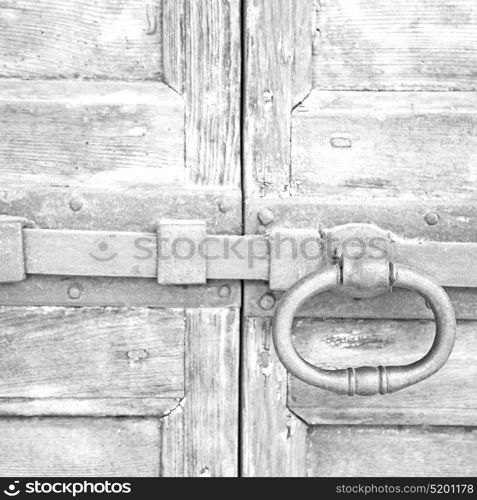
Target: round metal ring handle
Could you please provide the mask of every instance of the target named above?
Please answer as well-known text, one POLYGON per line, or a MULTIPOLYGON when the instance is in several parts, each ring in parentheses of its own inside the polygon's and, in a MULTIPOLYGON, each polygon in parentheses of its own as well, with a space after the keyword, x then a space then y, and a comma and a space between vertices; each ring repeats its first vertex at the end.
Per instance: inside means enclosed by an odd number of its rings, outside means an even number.
POLYGON ((340 394, 368 396, 391 393, 421 382, 434 374, 446 363, 454 347, 456 331, 456 322, 454 310, 449 298, 443 288, 421 273, 408 267, 395 265, 392 287, 403 288, 416 292, 424 298, 435 315, 436 333, 433 345, 425 357, 413 364, 402 366, 393 366, 365 367, 334 370, 325 370, 312 365, 302 358, 292 343, 292 326, 295 313, 305 302, 315 295, 341 287, 341 274, 339 266, 330 267, 307 276, 291 288, 283 297, 276 311, 273 326, 273 335, 275 348, 279 358, 287 370, 297 378, 311 385, 340 394))

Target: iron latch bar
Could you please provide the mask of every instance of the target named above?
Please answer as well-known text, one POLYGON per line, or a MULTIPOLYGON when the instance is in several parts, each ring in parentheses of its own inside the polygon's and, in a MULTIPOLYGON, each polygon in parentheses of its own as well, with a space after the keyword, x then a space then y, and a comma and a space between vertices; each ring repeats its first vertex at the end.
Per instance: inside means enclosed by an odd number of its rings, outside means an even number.
POLYGON ((272 290, 284 291, 304 276, 342 257, 343 248, 385 249, 392 254, 392 261, 418 269, 433 277, 438 284, 448 287, 477 287, 477 243, 437 242, 404 239, 371 225, 353 224, 324 231, 277 229, 269 236, 212 235, 205 232, 205 223, 186 221, 167 221, 160 223, 157 233, 61 230, 39 229, 27 226, 21 218, 0 218, 0 283, 22 281, 29 275, 154 278, 162 284, 201 284, 209 280, 242 280, 269 281, 272 290))

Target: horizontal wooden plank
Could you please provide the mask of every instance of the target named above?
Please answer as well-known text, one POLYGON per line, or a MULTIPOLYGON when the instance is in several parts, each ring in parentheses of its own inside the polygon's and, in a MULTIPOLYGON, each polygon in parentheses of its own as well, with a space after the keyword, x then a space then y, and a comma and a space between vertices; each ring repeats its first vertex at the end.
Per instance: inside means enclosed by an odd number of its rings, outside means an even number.
POLYGON ((76 78, 80 77, 137 80, 162 78, 162 41, 161 10, 162 2, 137 0, 103 0, 99 2, 88 0, 7 0, 2 2, 0 9, 1 30, 0 35, 0 77, 42 78, 76 78))
POLYGON ((281 227, 310 229, 317 227, 321 229, 352 223, 361 223, 374 224, 405 238, 426 241, 459 242, 474 242, 477 229, 477 205, 471 199, 464 201, 440 200, 407 200, 381 199, 369 194, 357 200, 351 199, 329 199, 314 196, 288 199, 266 198, 259 200, 249 200, 247 207, 247 218, 250 222, 249 234, 267 234, 276 228, 281 227), (257 216, 264 210, 269 210, 273 218, 273 222, 263 227, 257 216), (437 224, 430 225, 425 218, 429 214, 436 214, 438 219, 437 224))
MULTIPOLYGON (((474 381, 477 376, 477 368, 474 361, 477 344, 474 322, 460 322, 458 326, 457 342, 450 359, 441 371, 427 380, 397 393, 379 397, 366 398, 362 397, 350 398, 317 389, 291 377, 289 384, 288 402, 291 409, 311 424, 331 424, 344 423, 348 424, 417 425, 474 425, 477 421, 477 392, 474 381), (302 414, 301 408, 306 408, 306 414, 302 414)), ((412 363, 426 354, 432 344, 435 328, 433 322, 415 321, 337 321, 297 320, 295 330, 295 344, 302 356, 315 365, 330 369, 364 366, 399 365, 412 363)))
POLYGON ((317 33, 313 62, 314 84, 321 88, 344 89, 354 90, 361 89, 391 89, 395 90, 416 89, 476 90, 477 40, 477 15, 473 0, 446 0, 437 2, 433 0, 396 0, 392 2, 376 2, 372 0, 321 0, 317 16, 317 33))
POLYGON ((125 307, 176 308, 217 308, 240 307, 241 303, 241 285, 236 281, 220 281, 210 280, 205 286, 199 287, 169 286, 160 286, 155 279, 103 278, 51 276, 31 276, 23 282, 4 284, 0 285, 0 305, 19 306, 23 305, 40 306, 102 306, 125 307))
POLYGON ((373 427, 359 428, 325 426, 312 429, 309 434, 308 463, 308 475, 324 477, 397 477, 401 476, 414 477, 473 477, 477 472, 475 457, 475 449, 477 442, 477 433, 476 429, 442 428, 405 428, 397 429, 373 427))
POLYGON ((143 397, 121 398, 63 398, 0 398, 0 417, 7 417, 93 417, 155 417, 160 418, 166 416, 176 409, 180 403, 177 398, 147 398, 143 397))
POLYGON ((295 111, 293 119, 292 146, 292 178, 298 194, 318 196, 323 199, 360 199, 367 196, 377 198, 407 200, 461 201, 474 199, 475 191, 473 180, 477 174, 475 158, 477 153, 477 92, 352 92, 314 91, 295 111))
POLYGON ((0 124, 3 133, 0 142, 0 175, 4 186, 42 185, 95 186, 120 184, 124 186, 145 185, 182 184, 185 177, 184 150, 184 103, 180 96, 162 83, 150 83, 59 81, 28 82, 8 79, 0 82, 0 124))
POLYGON ((0 190, 0 213, 4 215, 20 216, 33 221, 37 227, 48 229, 104 230, 109 231, 143 231, 154 232, 157 228, 158 220, 162 218, 206 220, 208 224, 208 232, 214 234, 242 234, 241 215, 241 192, 237 190, 209 188, 199 189, 189 189, 169 187, 159 190, 157 186, 130 187, 105 183, 94 187, 59 185, 48 182, 44 185, 30 185, 24 181, 22 185, 13 187, 2 183, 0 190))
MULTIPOLYGON (((332 292, 321 294, 307 302, 297 313, 297 317, 373 319, 385 318, 390 319, 433 319, 432 311, 426 306, 424 299, 414 293, 399 289, 395 289, 392 293, 373 298, 358 300, 332 292)), ((284 293, 271 292, 267 284, 259 282, 248 282, 246 289, 246 296, 244 303, 246 316, 253 317, 272 317, 275 312, 276 306, 264 310, 261 306, 261 298, 268 294, 274 296, 276 305, 284 293)), ((447 288, 446 291, 452 302, 457 319, 464 320, 477 320, 477 290, 470 288, 447 288)), ((0 298, 3 295, 0 286, 0 298)))
POLYGON ((2 362, 2 376, 0 382, 0 398, 132 398, 136 397, 153 398, 182 398, 184 393, 184 314, 182 310, 171 311, 154 309, 90 308, 20 308, 0 308, 0 319, 2 326, 0 341, 4 347, 1 354, 2 362))
POLYGON ((13 477, 29 476, 38 477, 60 477, 64 476, 83 477, 113 477, 158 476, 160 471, 161 424, 155 419, 79 419, 65 418, 43 419, 8 419, 0 419, 0 476, 13 477))

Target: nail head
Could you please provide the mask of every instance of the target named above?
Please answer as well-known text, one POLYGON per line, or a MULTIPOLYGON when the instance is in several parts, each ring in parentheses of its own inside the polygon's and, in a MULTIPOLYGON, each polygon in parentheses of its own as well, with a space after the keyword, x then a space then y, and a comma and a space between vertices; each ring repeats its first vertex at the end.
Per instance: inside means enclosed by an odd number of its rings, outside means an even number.
POLYGON ((439 214, 435 212, 431 212, 426 215, 425 219, 428 225, 433 226, 438 224, 440 220, 440 218, 439 214))
POLYGON ((263 295, 261 299, 259 304, 262 309, 268 311, 273 309, 276 303, 276 299, 275 298, 272 294, 268 293, 264 295, 263 295))
POLYGON ((264 209, 259 212, 258 217, 260 223, 265 226, 271 224, 274 220, 274 216, 273 212, 269 209, 264 209))
POLYGON ((81 298, 82 292, 82 288, 79 284, 74 284, 70 286, 68 290, 68 294, 69 298, 73 300, 77 300, 81 298))

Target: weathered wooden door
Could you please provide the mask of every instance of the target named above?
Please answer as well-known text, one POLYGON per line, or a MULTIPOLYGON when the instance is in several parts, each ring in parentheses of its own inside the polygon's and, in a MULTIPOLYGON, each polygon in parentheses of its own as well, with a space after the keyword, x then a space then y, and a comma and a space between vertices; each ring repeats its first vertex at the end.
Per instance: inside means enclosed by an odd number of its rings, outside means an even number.
MULTIPOLYGON (((389 3, 364 0, 8 0, 0 3, 0 214, 21 218, 44 234, 59 261, 45 260, 58 271, 78 268, 55 250, 53 229, 70 238, 69 250, 90 240, 73 231, 95 231, 95 240, 80 264, 105 266, 107 278, 31 273, 24 282, 0 284, 0 474, 5 475, 103 476, 476 475, 476 386, 475 291, 463 289, 449 290, 460 323, 456 348, 445 369, 427 381, 395 395, 353 399, 312 388, 287 373, 275 354, 271 337, 272 317, 280 296, 261 280, 241 286, 239 281, 210 281, 204 286, 162 286, 141 272, 152 253, 143 240, 134 242, 126 275, 110 271, 126 267, 122 253, 135 234, 154 233, 161 219, 205 220, 209 234, 269 235, 274 228, 319 229, 354 222, 374 223, 403 237, 443 241, 475 241, 476 75, 477 11, 473 0, 397 0, 389 3)), ((295 342, 304 358, 326 368, 410 362, 428 350, 433 334, 432 316, 421 297, 399 292, 362 302, 328 293, 301 310, 295 325, 295 342)), ((267 262, 258 270, 237 271, 236 278, 266 278, 267 262)), ((42 267, 25 245, 33 269, 42 267)))
MULTIPOLYGON (((244 71, 244 115, 245 221, 247 234, 265 234, 276 228, 325 228, 353 222, 372 223, 406 237, 442 241, 475 241, 476 227, 475 163, 477 151, 476 6, 473 0, 400 0, 389 2, 366 0, 245 0, 244 71)), ((275 355, 271 338, 271 318, 277 297, 263 284, 246 285, 243 345, 243 423, 242 446, 244 475, 350 476, 355 475, 470 475, 477 474, 477 419, 475 309, 475 291, 458 289, 450 291, 459 322, 456 348, 445 368, 429 380, 398 394, 369 398, 348 398, 316 389, 288 375, 275 355)), ((420 297, 407 293, 394 293, 390 296, 360 302, 333 295, 323 296, 301 312, 295 326, 295 343, 302 356, 315 365, 332 369, 360 365, 398 364, 413 362, 429 349, 433 332, 431 314, 420 297)))
MULTIPOLYGON (((37 228, 106 231, 153 231, 160 218, 206 220, 210 233, 241 233, 242 204, 240 186, 240 125, 241 17, 239 0, 5 0, 0 3, 0 214, 29 219, 37 228)), ((238 473, 238 379, 240 283, 211 282, 205 287, 161 287, 149 279, 30 277, 25 282, 0 286, 0 372, 0 471, 2 475, 151 476, 230 476, 238 473)), ((96 262, 109 263, 118 258, 115 238, 99 237, 91 253, 96 262)), ((148 249, 138 245, 137 259, 148 259, 148 249)))

